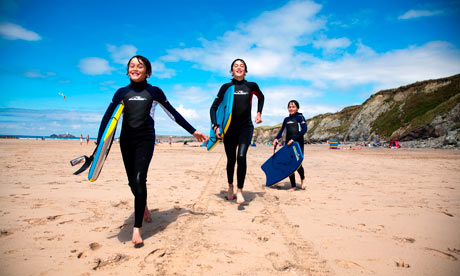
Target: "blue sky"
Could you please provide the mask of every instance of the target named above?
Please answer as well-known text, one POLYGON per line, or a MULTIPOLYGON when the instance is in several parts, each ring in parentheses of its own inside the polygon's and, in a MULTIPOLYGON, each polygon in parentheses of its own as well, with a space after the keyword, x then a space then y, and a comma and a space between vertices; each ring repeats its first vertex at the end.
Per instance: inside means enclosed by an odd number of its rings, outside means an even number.
MULTIPOLYGON (((126 74, 126 62, 132 55, 139 54, 149 58, 153 66, 153 74, 148 82, 161 88, 175 108, 199 130, 207 134, 209 130, 209 108, 220 86, 231 78, 229 71, 231 62, 236 58, 246 59, 249 72, 245 79, 258 83, 266 98, 261 125, 273 125, 281 122, 287 114, 287 101, 297 99, 306 118, 326 112, 336 112, 349 105, 360 104, 372 94, 382 89, 394 88, 417 81, 450 76, 460 73, 460 1, 282 1, 278 0, 256 1, 40 1, 22 1, 2 0, 0 6, 0 91, 2 98, 0 105, 0 134, 23 135, 46 135, 63 133, 96 135, 103 114, 116 90, 130 83, 126 74)), ((166 116, 162 109, 156 109, 156 134, 188 134, 166 116)))

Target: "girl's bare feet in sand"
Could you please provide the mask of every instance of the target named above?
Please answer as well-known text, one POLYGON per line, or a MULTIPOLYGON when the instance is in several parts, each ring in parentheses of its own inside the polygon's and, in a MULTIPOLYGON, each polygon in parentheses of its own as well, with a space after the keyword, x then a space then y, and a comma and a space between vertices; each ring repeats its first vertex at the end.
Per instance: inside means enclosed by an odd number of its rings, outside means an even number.
POLYGON ((240 204, 244 203, 245 201, 245 200, 242 193, 243 192, 242 189, 237 189, 237 203, 240 204))
POLYGON ((143 242, 143 241, 141 237, 141 228, 134 227, 133 229, 132 242, 135 245, 142 244, 143 242))
POLYGON ((226 199, 229 200, 233 200, 233 184, 228 184, 228 191, 226 199))
POLYGON ((288 192, 292 192, 296 191, 296 189, 298 188, 294 187, 290 189, 289 188, 288 192))
POLYGON ((301 182, 301 189, 304 190, 306 189, 306 183, 305 179, 302 179, 301 182))
POLYGON ((147 204, 144 211, 144 218, 143 216, 144 221, 148 223, 152 222, 151 214, 150 213, 148 209, 147 204))

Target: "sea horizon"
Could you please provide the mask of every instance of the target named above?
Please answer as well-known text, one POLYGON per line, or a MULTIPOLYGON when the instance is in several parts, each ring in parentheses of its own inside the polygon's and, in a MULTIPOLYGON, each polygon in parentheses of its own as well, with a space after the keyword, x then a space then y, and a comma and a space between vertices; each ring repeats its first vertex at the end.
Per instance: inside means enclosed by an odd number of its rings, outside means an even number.
MULTIPOLYGON (((49 139, 70 140, 78 140, 81 138, 76 136, 70 137, 63 137, 48 135, 27 135, 5 134, 0 134, 0 139, 35 139, 39 140, 44 138, 45 139, 49 139)), ((173 138, 193 138, 193 136, 177 135, 158 134, 157 136, 156 134, 156 139, 164 139, 169 137, 170 136, 173 138)), ((98 138, 96 137, 90 137, 90 140, 95 140, 98 138)), ((82 137, 85 141, 86 137, 86 136, 82 137)), ((119 140, 119 136, 114 139, 119 140)))

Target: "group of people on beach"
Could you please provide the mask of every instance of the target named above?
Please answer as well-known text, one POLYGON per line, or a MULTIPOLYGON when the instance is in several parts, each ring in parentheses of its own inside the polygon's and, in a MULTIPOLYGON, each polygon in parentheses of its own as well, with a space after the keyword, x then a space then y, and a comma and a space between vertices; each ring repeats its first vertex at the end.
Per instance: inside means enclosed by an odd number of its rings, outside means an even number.
MULTIPOLYGON (((114 110, 119 103, 124 102, 124 114, 120 138, 120 145, 122 157, 130 188, 134 196, 134 223, 132 241, 136 246, 142 244, 141 230, 143 221, 151 222, 151 215, 147 206, 147 189, 146 185, 148 168, 153 155, 155 142, 154 113, 157 105, 161 106, 172 119, 201 142, 206 141, 208 137, 191 126, 170 103, 161 89, 148 83, 147 78, 152 74, 152 66, 148 59, 139 55, 131 57, 127 65, 127 74, 130 79, 130 84, 117 90, 101 122, 97 139, 98 144, 114 110)), ((245 201, 243 190, 247 167, 246 160, 247 151, 252 140, 254 127, 251 118, 252 98, 254 94, 258 98, 257 113, 255 120, 257 124, 262 123, 262 111, 264 103, 264 96, 256 82, 245 81, 245 77, 248 72, 248 67, 243 59, 234 59, 229 70, 233 77, 231 81, 222 85, 210 109, 210 115, 213 129, 217 138, 222 138, 216 118, 216 111, 225 93, 230 86, 234 86, 234 96, 231 122, 223 140, 227 161, 226 167, 228 184, 227 200, 235 199, 234 188, 234 175, 235 165, 237 165, 237 181, 236 202, 242 205, 245 201)), ((284 132, 286 132, 286 144, 290 145, 294 142, 298 142, 303 153, 304 142, 303 137, 307 130, 307 125, 304 117, 298 112, 299 104, 295 99, 288 103, 289 116, 284 119, 281 129, 273 142, 274 146, 278 143, 284 132)), ((304 169, 300 165, 298 172, 301 178, 301 188, 305 189, 305 182, 304 169)), ((292 191, 296 189, 295 177, 293 173, 290 177, 292 191)))

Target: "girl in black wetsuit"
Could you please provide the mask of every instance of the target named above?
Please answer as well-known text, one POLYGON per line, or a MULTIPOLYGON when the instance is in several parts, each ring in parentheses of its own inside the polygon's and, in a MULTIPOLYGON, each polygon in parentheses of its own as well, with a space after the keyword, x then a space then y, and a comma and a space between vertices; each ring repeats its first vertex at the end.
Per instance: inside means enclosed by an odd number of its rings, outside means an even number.
POLYGON ((155 142, 154 115, 156 106, 160 105, 170 117, 191 134, 199 141, 206 140, 206 136, 196 130, 173 108, 160 88, 148 84, 146 79, 151 75, 152 70, 151 65, 147 58, 140 56, 133 56, 128 63, 127 72, 130 78, 131 82, 128 86, 118 89, 113 98, 102 120, 99 131, 97 143, 99 143, 104 130, 114 110, 121 101, 124 105, 124 111, 122 127, 120 138, 120 147, 130 187, 135 199, 134 203, 135 207, 135 221, 133 230, 132 241, 135 245, 142 244, 141 231, 143 218, 147 221, 151 221, 151 217, 147 207, 147 191, 146 184, 148 168, 153 154, 155 142))
POLYGON ((249 82, 244 79, 247 72, 247 66, 243 59, 237 59, 232 62, 230 71, 233 76, 231 82, 224 84, 220 89, 217 96, 212 105, 210 110, 211 122, 217 138, 221 138, 216 118, 216 112, 218 107, 222 100, 225 93, 230 86, 234 85, 234 96, 231 122, 223 141, 227 158, 227 176, 229 185, 227 197, 228 201, 233 199, 233 180, 235 161, 237 164, 237 203, 240 204, 244 203, 243 190, 247 166, 246 163, 246 155, 253 136, 253 125, 251 119, 252 95, 256 95, 258 99, 258 106, 255 121, 258 124, 262 122, 261 114, 264 102, 264 96, 255 82, 249 82))
MULTIPOLYGON (((282 136, 286 129, 286 141, 287 145, 291 145, 294 141, 298 142, 301 149, 302 153, 304 153, 304 140, 303 136, 307 131, 307 125, 302 113, 298 113, 299 103, 295 100, 291 100, 288 105, 289 116, 284 119, 282 126, 279 132, 273 142, 273 146, 274 145, 278 144, 279 140, 282 136)), ((305 181, 304 170, 301 164, 297 171, 299 173, 301 180, 301 188, 305 189, 306 186, 305 181)), ((296 190, 295 173, 294 173, 289 176, 291 184, 290 192, 296 190)))

